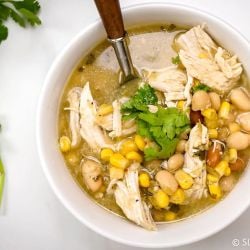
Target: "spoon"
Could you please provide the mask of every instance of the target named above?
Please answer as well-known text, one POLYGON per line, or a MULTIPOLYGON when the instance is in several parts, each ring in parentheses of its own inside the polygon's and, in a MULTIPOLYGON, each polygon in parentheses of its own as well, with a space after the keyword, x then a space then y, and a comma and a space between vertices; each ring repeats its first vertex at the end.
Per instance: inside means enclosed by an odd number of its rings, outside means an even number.
POLYGON ((108 40, 111 44, 114 49, 120 67, 123 74, 121 79, 120 84, 128 83, 133 80, 136 80, 137 78, 132 62, 127 42, 127 34, 124 28, 123 18, 122 15, 119 0, 94 0, 106 31, 108 40))

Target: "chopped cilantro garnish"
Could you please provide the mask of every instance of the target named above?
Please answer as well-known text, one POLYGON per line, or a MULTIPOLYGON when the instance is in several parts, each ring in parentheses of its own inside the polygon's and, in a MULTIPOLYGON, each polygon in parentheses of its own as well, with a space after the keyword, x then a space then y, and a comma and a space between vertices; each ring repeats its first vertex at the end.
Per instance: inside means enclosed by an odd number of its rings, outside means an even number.
POLYGON ((190 123, 187 115, 183 112, 176 108, 165 108, 158 106, 157 103, 157 96, 156 96, 153 88, 147 84, 142 87, 138 89, 134 96, 130 98, 127 102, 122 105, 123 119, 127 120, 132 119, 136 119, 137 125, 137 133, 142 136, 151 140, 155 146, 149 147, 144 150, 145 158, 146 160, 161 159, 165 159, 170 157, 174 152, 179 139, 178 139, 180 134, 189 128, 190 123), (154 113, 150 112, 147 105, 157 105, 158 110, 154 113))
POLYGON ((181 60, 180 62, 180 58, 178 54, 176 57, 172 57, 172 63, 177 65, 180 64, 181 60))
POLYGON ((152 105, 157 104, 157 102, 158 100, 154 90, 150 85, 146 84, 145 85, 139 88, 133 97, 128 100, 130 101, 125 102, 122 106, 122 112, 126 114, 124 114, 124 119, 129 119, 134 118, 137 116, 138 112, 145 111, 149 110, 148 109, 147 105, 152 105))
POLYGON ((207 92, 211 91, 211 88, 208 86, 204 84, 200 83, 199 84, 193 87, 192 88, 192 92, 195 93, 197 91, 202 90, 207 92))
POLYGON ((168 108, 158 107, 158 111, 155 113, 145 112, 138 114, 138 132, 141 136, 146 137, 154 141, 160 148, 151 147, 144 150, 146 160, 161 159, 169 158, 175 151, 176 146, 178 142, 178 138, 180 134, 189 128, 189 120, 186 114, 176 108, 168 108))

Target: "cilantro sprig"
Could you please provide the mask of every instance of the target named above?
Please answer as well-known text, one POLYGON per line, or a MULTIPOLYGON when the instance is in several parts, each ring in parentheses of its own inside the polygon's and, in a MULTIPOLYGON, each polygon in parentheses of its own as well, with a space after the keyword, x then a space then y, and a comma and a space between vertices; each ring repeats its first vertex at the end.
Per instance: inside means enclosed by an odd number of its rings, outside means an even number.
POLYGON ((144 150, 146 160, 161 159, 165 159, 170 157, 175 151, 176 146, 179 140, 179 135, 190 127, 189 125, 190 123, 188 118, 186 114, 176 108, 164 108, 159 106, 157 113, 144 112, 139 114, 138 117, 139 126, 138 127, 138 133, 142 136, 146 137, 154 141, 157 145, 157 147, 149 147, 144 150))
POLYGON ((0 43, 8 38, 8 29, 4 24, 4 22, 11 18, 22 27, 26 27, 26 26, 28 22, 31 26, 40 25, 41 21, 37 15, 40 9, 40 5, 38 1, 36 0, 24 0, 20 1, 8 0, 0 0, 0 43))
POLYGON ((155 146, 145 148, 144 152, 146 160, 161 159, 165 159, 170 157, 175 151, 176 146, 179 140, 178 138, 181 133, 188 129, 190 123, 188 118, 186 114, 176 108, 164 108, 157 105, 157 98, 153 88, 147 84, 142 87, 138 89, 134 96, 122 106, 123 118, 127 120, 132 118, 136 119, 137 125, 137 133, 144 137, 148 138, 153 142, 155 146), (148 105, 156 105, 157 107, 157 112, 153 113, 149 112, 148 105))
POLYGON ((124 114, 123 118, 124 120, 128 120, 132 118, 136 118, 139 113, 143 111, 147 111, 148 109, 147 105, 153 105, 157 104, 158 100, 154 90, 150 85, 146 84, 145 85, 139 88, 133 97, 132 97, 126 102, 122 105, 122 111, 124 114))

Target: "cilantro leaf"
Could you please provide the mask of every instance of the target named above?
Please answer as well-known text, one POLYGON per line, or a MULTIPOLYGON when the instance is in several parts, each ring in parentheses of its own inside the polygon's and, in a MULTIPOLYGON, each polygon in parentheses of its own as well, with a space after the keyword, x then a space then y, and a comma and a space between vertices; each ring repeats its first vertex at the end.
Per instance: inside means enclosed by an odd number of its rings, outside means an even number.
POLYGON ((158 111, 156 113, 144 112, 140 113, 137 118, 137 122, 138 128, 137 133, 144 137, 153 140, 160 148, 151 147, 144 150, 146 160, 159 159, 165 159, 170 157, 174 152, 179 139, 178 138, 180 134, 188 129, 190 122, 186 114, 176 108, 168 108, 158 107, 158 111))
POLYGON ((28 23, 33 26, 36 25, 40 25, 41 21, 37 15, 40 9, 40 5, 38 1, 36 0, 24 0, 20 1, 8 0, 0 0, 0 43, 4 40, 6 40, 8 35, 8 31, 7 27, 2 24, 3 22, 8 20, 8 18, 11 18, 22 27, 25 27, 27 22, 28 23))
POLYGON ((7 39, 8 34, 8 30, 6 26, 4 26, 0 21, 0 44, 2 40, 3 41, 7 39))
POLYGON ((15 8, 19 10, 20 9, 25 9, 33 13, 33 14, 37 14, 38 13, 40 9, 40 5, 38 1, 36 0, 25 0, 21 1, 14 1, 10 2, 15 6, 15 8))
POLYGON ((39 25, 41 24, 41 20, 34 14, 30 11, 26 9, 22 8, 23 9, 19 9, 19 11, 27 20, 32 26, 37 25, 35 24, 39 25))
POLYGON ((172 63, 176 65, 180 64, 181 60, 180 62, 180 58, 178 54, 176 57, 172 57, 172 63))
POLYGON ((178 139, 176 138, 172 139, 174 140, 167 139, 169 138, 165 138, 157 142, 161 144, 161 149, 159 150, 155 149, 157 148, 150 147, 145 149, 144 152, 145 156, 145 160, 148 161, 156 159, 165 159, 170 157, 175 151, 176 145, 177 147, 178 139))
POLYGON ((211 91, 211 88, 208 86, 204 84, 201 83, 193 87, 192 88, 192 93, 196 93, 194 92, 201 90, 208 92, 211 91))
POLYGON ((10 13, 11 18, 22 27, 25 27, 25 21, 23 17, 18 14, 18 13, 13 10, 11 10, 10 13))
POLYGON ((121 109, 123 113, 129 113, 129 114, 138 112, 139 111, 147 111, 148 109, 147 105, 152 105, 157 104, 157 102, 158 100, 154 90, 150 85, 146 84, 145 85, 139 88, 133 97, 123 104, 121 109))

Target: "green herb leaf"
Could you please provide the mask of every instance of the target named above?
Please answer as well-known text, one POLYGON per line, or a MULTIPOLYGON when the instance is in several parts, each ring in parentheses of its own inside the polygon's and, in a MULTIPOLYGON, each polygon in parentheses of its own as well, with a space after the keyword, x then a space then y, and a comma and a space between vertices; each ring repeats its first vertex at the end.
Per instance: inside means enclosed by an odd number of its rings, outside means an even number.
POLYGON ((41 24, 41 20, 34 14, 30 11, 26 9, 22 8, 23 9, 19 9, 19 11, 27 20, 32 26, 37 25, 35 24, 39 25, 41 24))
POLYGON ((0 22, 2 20, 3 21, 7 20, 8 16, 9 18, 10 10, 8 8, 2 5, 0 5, 0 22))
POLYGON ((193 87, 192 88, 192 93, 196 93, 194 92, 201 90, 208 92, 211 91, 211 88, 208 86, 204 84, 201 83, 193 87))
POLYGON ((139 88, 133 97, 128 100, 127 102, 122 105, 122 112, 125 113, 125 116, 130 114, 132 113, 136 113, 139 111, 147 111, 148 109, 147 105, 152 105, 157 104, 157 102, 158 100, 154 90, 150 85, 146 84, 145 85, 139 88))
POLYGON ((181 60, 180 62, 180 58, 178 54, 176 57, 172 57, 172 63, 176 65, 180 64, 181 60))
POLYGON ((9 16, 10 17, 17 23, 22 27, 25 27, 27 22, 31 24, 32 26, 41 24, 41 21, 37 15, 37 14, 40 9, 40 5, 38 1, 36 0, 24 0, 20 1, 8 0, 0 0, 0 42, 6 39, 8 35, 8 31, 7 27, 2 24, 2 22, 8 20, 9 16))
POLYGON ((178 138, 180 134, 188 129, 190 123, 188 118, 186 114, 176 108, 168 108, 158 107, 158 111, 156 113, 144 112, 140 113, 137 118, 138 129, 137 131, 141 136, 146 137, 154 141, 160 148, 149 147, 144 150, 146 160, 159 159, 165 159, 171 156, 174 152, 179 139, 178 138))
POLYGON ((34 0, 24 0, 22 1, 14 1, 10 2, 15 6, 16 9, 25 9, 33 13, 33 14, 37 14, 40 9, 40 5, 38 1, 34 0))
POLYGON ((3 193, 4 185, 5 176, 4 167, 0 158, 0 206, 1 204, 2 197, 3 193))
POLYGON ((16 12, 13 10, 11 10, 10 15, 14 21, 20 25, 21 27, 25 27, 26 26, 25 23, 25 19, 16 12))
POLYGON ((5 40, 7 39, 8 35, 8 30, 6 26, 4 26, 0 21, 0 43, 5 40))

